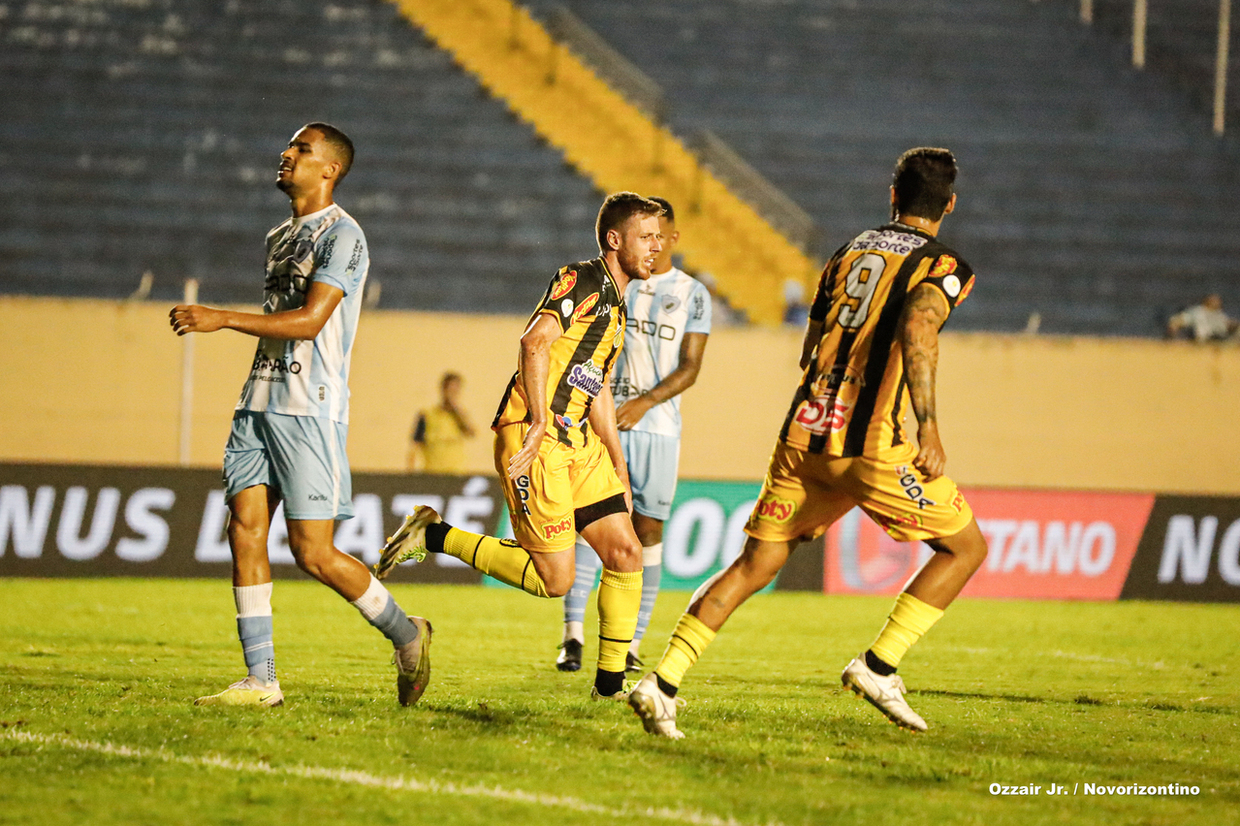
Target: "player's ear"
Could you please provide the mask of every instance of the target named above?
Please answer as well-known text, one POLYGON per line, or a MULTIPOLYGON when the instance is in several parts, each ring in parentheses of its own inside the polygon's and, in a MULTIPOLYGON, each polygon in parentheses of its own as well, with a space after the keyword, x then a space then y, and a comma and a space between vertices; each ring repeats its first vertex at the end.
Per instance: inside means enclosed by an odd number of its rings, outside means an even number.
POLYGON ((330 179, 334 182, 339 180, 340 173, 343 165, 339 160, 328 162, 325 168, 324 177, 330 179))
POLYGON ((621 248, 622 234, 618 229, 613 228, 608 230, 605 236, 608 246, 607 251, 617 251, 621 248))
POLYGON ((943 217, 953 212, 956 205, 957 200, 957 196, 954 192, 950 199, 943 212, 943 217))

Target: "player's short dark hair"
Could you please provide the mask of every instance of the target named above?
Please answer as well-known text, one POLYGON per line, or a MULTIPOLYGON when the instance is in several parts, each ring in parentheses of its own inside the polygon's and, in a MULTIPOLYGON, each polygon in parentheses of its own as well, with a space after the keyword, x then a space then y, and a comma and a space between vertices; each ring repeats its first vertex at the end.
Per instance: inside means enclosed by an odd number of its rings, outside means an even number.
POLYGON ((452 371, 448 371, 443 374, 440 381, 441 388, 445 387, 450 383, 454 381, 459 383, 463 381, 462 377, 459 373, 452 371))
POLYGON ((934 221, 941 219, 953 193, 953 185, 958 172, 956 160, 950 151, 942 148, 918 147, 904 152, 897 162, 893 176, 893 187, 896 199, 895 208, 901 213, 934 221))
POLYGON ((663 216, 670 222, 674 223, 676 219, 674 210, 670 202, 663 197, 653 196, 648 199, 657 204, 663 208, 663 216))
POLYGON ((350 169, 354 158, 354 145, 350 138, 342 131, 333 125, 323 122, 312 122, 307 124, 303 128, 319 130, 323 135, 325 140, 337 155, 341 163, 341 170, 336 179, 336 184, 340 183, 346 176, 350 169))
POLYGON ((596 223, 596 235, 601 252, 607 250, 606 235, 610 230, 622 227, 632 216, 639 215, 658 217, 664 213, 664 208, 653 200, 643 197, 632 191, 615 192, 608 196, 600 209, 596 223))

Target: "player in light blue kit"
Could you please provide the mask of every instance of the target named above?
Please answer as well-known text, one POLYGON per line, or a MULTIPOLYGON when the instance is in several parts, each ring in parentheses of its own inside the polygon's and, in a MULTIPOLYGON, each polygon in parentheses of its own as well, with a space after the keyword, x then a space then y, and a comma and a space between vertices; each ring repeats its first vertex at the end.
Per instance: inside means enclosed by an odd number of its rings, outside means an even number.
POLYGON ((230 515, 227 532, 233 559, 233 582, 239 636, 249 674, 220 693, 197 699, 195 705, 281 705, 284 697, 275 674, 271 601, 272 585, 267 543, 271 515, 283 500, 290 548, 299 567, 353 604, 394 645, 399 702, 407 706, 419 700, 429 678, 430 624, 420 617, 408 617, 363 563, 333 547, 335 521, 353 517, 350 471, 345 451, 348 420, 348 373, 369 263, 366 240, 357 222, 333 202, 334 189, 349 171, 354 155, 351 140, 332 125, 315 122, 297 131, 281 156, 276 185, 291 199, 292 217, 268 233, 263 315, 182 304, 169 313, 176 335, 231 329, 259 338, 256 355, 236 409, 224 457, 224 480, 230 515))
MULTIPOLYGON (((614 370, 612 387, 617 409, 617 425, 632 488, 632 523, 643 548, 643 588, 636 632, 626 659, 626 672, 640 672, 639 644, 648 626, 661 579, 663 526, 670 513, 677 481, 681 431, 680 394, 696 382, 711 325, 711 295, 703 284, 672 265, 672 253, 679 239, 672 204, 655 197, 666 212, 659 219, 662 250, 655 260, 649 281, 631 281, 624 296, 628 312, 624 347, 614 370)), ((564 601, 566 627, 555 666, 563 672, 581 669, 585 609, 601 563, 589 545, 578 539, 576 550, 576 579, 564 601)))

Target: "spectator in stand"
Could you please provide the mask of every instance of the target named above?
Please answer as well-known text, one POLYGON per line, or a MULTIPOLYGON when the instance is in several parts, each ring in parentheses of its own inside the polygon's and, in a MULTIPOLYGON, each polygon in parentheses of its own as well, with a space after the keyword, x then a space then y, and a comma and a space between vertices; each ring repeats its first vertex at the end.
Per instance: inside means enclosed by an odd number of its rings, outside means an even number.
POLYGON ((1222 309, 1222 298, 1217 294, 1212 294, 1205 297, 1201 303, 1192 306, 1172 316, 1167 323, 1167 335, 1172 338, 1179 337, 1185 332, 1190 333, 1194 340, 1198 342, 1227 339, 1236 335, 1240 322, 1229 317, 1222 309))
POLYGON ((408 470, 447 474, 459 474, 465 471, 464 441, 474 436, 475 432, 459 402, 462 380, 459 374, 447 371, 441 379, 441 401, 437 406, 421 411, 414 423, 407 458, 408 470))

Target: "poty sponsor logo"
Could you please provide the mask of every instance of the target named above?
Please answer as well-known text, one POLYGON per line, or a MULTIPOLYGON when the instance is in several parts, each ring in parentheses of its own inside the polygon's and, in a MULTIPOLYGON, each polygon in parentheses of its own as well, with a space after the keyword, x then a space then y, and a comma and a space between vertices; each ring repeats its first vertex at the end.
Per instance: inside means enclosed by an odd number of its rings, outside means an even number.
POLYGON ((544 538, 549 540, 568 533, 572 532, 574 528, 574 520, 572 515, 568 515, 556 522, 542 525, 541 528, 544 538))
POLYGON ((796 511, 796 506, 793 502, 771 495, 760 500, 756 506, 757 518, 780 523, 788 522, 796 511))
POLYGON ((899 482, 905 494, 909 499, 917 504, 919 509, 924 509, 927 505, 932 506, 938 503, 924 496, 924 487, 913 472, 906 466, 898 466, 895 471, 899 476, 899 482))
POLYGON ((801 426, 811 433, 818 434, 823 434, 829 431, 833 432, 842 429, 847 421, 846 415, 851 406, 835 398, 828 396, 804 401, 798 408, 794 420, 801 426))
POLYGON ((553 289, 549 299, 553 300, 557 300, 567 295, 577 283, 578 277, 577 271, 573 270, 561 275, 557 284, 553 289))
POLYGON ((599 299, 599 293, 593 293, 580 302, 576 310, 572 313, 571 322, 575 323, 589 313, 597 303, 599 299))
POLYGON ((567 383, 572 387, 581 390, 592 398, 597 397, 603 388, 604 376, 602 369, 590 361, 572 366, 567 383))

